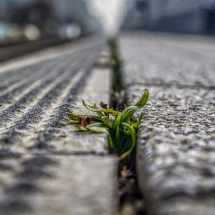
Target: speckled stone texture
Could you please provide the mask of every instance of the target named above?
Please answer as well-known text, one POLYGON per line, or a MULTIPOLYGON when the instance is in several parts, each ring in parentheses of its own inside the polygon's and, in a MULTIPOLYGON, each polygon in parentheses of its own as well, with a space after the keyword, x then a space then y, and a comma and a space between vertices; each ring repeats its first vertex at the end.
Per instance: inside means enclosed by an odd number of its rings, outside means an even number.
POLYGON ((124 62, 124 84, 127 94, 128 103, 133 104, 141 95, 146 87, 150 93, 149 101, 143 110, 144 116, 139 128, 138 134, 137 153, 137 166, 138 182, 147 202, 149 214, 158 215, 211 215, 215 214, 215 109, 215 85, 214 64, 215 51, 206 38, 202 37, 197 37, 192 41, 189 36, 164 35, 164 34, 157 35, 146 33, 135 33, 120 36, 120 52, 124 62))
POLYGON ((159 35, 147 33, 144 34, 140 33, 133 33, 131 34, 127 33, 120 39, 121 47, 121 51, 123 59, 126 63, 124 64, 125 70, 124 82, 127 84, 132 84, 137 83, 151 85, 149 84, 166 85, 182 85, 186 87, 201 86, 210 87, 214 87, 215 83, 215 77, 214 73, 215 67, 215 63, 214 59, 215 55, 215 50, 214 46, 215 40, 210 38, 206 39, 204 37, 186 36, 182 37, 182 36, 159 34, 159 35))
POLYGON ((93 134, 76 132, 72 125, 66 125, 67 113, 67 108, 77 113, 86 113, 87 111, 82 104, 82 99, 91 104, 109 101, 110 73, 108 69, 99 69, 94 66, 100 58, 105 46, 104 39, 97 37, 89 37, 76 43, 68 44, 37 53, 31 56, 0 66, 0 215, 60 215, 112 215, 117 211, 116 186, 116 158, 108 156, 108 142, 105 134, 93 134))
POLYGON ((114 159, 110 157, 88 156, 67 156, 63 155, 59 156, 53 155, 27 155, 23 156, 19 155, 15 156, 13 155, 6 160, 0 163, 1 176, 0 199, 0 214, 3 215, 23 214, 42 215, 50 215, 54 214, 69 215, 73 214, 84 215, 92 215, 96 214, 111 215, 115 213, 117 203, 115 199, 116 191, 115 187, 112 182, 116 182, 116 178, 113 178, 115 171, 113 167, 114 159))

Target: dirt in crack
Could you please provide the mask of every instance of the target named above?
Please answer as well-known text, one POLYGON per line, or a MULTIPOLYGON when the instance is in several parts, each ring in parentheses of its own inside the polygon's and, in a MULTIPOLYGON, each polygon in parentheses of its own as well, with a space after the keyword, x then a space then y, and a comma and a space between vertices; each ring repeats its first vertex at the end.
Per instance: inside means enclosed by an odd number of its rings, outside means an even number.
POLYGON ((118 171, 118 190, 119 206, 119 210, 118 215, 147 215, 146 211, 146 207, 145 203, 144 198, 141 194, 138 188, 137 178, 136 177, 136 173, 128 168, 127 166, 119 164, 118 171))

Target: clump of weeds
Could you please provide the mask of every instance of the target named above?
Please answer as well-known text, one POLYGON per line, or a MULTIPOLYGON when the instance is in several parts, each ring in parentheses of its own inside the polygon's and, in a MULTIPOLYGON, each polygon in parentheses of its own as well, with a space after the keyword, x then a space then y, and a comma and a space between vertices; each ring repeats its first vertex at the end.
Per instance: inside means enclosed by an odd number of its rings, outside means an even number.
POLYGON ((108 108, 107 104, 101 102, 99 108, 96 104, 92 105, 89 105, 82 101, 83 105, 89 110, 95 114, 90 115, 88 114, 76 114, 69 110, 68 111, 68 115, 69 119, 66 124, 73 124, 77 130, 83 132, 87 132, 106 133, 108 137, 109 143, 109 147, 111 152, 115 152, 119 158, 120 161, 127 162, 129 161, 130 156, 136 145, 137 135, 137 130, 140 122, 142 118, 142 113, 138 116, 134 116, 134 113, 138 111, 143 107, 144 107, 148 99, 149 93, 147 89, 145 89, 143 95, 136 104, 128 107, 125 104, 124 110, 120 111, 115 110, 112 108, 108 108))

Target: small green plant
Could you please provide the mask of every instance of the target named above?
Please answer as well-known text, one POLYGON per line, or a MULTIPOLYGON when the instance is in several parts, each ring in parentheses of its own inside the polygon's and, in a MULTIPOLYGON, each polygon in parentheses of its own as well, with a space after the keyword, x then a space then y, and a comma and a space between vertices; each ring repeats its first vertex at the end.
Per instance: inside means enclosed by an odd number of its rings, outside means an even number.
POLYGON ((101 102, 99 107, 95 104, 92 106, 87 104, 83 101, 83 105, 89 110, 96 113, 98 115, 84 115, 76 114, 69 110, 68 111, 68 115, 70 119, 67 122, 67 124, 75 124, 76 129, 83 132, 92 131, 90 132, 105 133, 108 135, 109 145, 110 149, 115 151, 121 160, 125 159, 130 155, 136 144, 137 134, 137 130, 140 122, 142 118, 142 112, 139 117, 134 117, 134 113, 142 108, 146 103, 148 99, 149 93, 146 88, 140 100, 134 105, 128 107, 125 105, 124 111, 120 112, 106 106, 108 105, 101 102))

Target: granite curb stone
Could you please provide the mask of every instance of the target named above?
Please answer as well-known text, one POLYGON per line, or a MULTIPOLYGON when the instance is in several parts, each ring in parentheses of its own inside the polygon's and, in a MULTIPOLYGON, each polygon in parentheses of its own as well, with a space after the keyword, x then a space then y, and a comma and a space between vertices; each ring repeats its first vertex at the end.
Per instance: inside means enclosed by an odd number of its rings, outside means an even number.
MULTIPOLYGON (((163 36, 160 40, 155 36, 149 37, 149 35, 132 33, 125 35, 121 35, 120 44, 120 53, 124 63, 123 73, 124 75, 123 83, 125 87, 127 96, 128 104, 134 104, 142 94, 146 87, 150 93, 149 101, 143 110, 144 115, 138 131, 137 154, 137 173, 139 186, 144 195, 147 202, 149 214, 158 215, 164 215, 181 214, 185 215, 204 214, 210 215, 215 214, 214 199, 214 195, 215 185, 214 181, 215 173, 215 108, 214 71, 214 63, 211 58, 202 57, 205 52, 198 50, 198 54, 191 54, 195 49, 189 49, 189 45, 192 46, 192 41, 185 47, 176 47, 163 36)), ((204 46, 204 40, 201 45, 204 46)))

